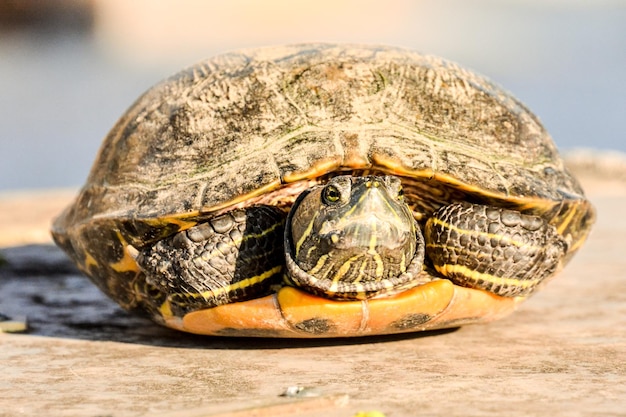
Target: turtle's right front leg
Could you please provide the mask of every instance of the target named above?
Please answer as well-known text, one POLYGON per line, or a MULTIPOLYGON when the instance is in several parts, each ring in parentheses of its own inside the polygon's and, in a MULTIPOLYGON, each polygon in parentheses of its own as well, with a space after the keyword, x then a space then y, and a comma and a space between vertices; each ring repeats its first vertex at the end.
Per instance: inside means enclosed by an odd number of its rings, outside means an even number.
POLYGON ((137 257, 137 262, 146 275, 146 282, 166 295, 169 305, 182 313, 262 296, 268 293, 272 285, 280 281, 284 262, 283 243, 284 212, 270 206, 252 206, 226 212, 164 239, 142 250, 137 257))
POLYGON ((523 214, 517 211, 477 204, 463 203, 454 203, 438 209, 427 222, 425 228, 426 252, 438 272, 458 285, 486 290, 501 296, 515 297, 528 295, 544 280, 557 270, 567 250, 567 244, 554 227, 538 216, 523 214))

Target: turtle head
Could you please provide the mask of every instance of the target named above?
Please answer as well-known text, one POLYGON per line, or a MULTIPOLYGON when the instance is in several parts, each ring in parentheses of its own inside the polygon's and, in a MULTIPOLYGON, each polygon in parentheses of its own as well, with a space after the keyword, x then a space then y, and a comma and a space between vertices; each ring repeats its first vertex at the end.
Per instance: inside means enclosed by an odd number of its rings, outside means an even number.
POLYGON ((392 176, 366 176, 362 177, 338 176, 323 185, 317 186, 302 194, 294 204, 290 213, 286 230, 287 270, 293 283, 311 291, 338 298, 364 298, 393 289, 407 278, 406 274, 421 266, 423 259, 423 241, 410 209, 404 201, 400 179, 392 176), (411 269, 409 265, 419 263, 411 269))

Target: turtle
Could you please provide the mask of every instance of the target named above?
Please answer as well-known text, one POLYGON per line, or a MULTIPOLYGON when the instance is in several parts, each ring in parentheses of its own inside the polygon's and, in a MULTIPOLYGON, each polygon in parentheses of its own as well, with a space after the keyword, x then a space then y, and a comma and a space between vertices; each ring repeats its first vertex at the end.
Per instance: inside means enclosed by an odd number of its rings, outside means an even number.
POLYGON ((583 244, 595 219, 594 210, 539 119, 512 95, 488 79, 445 59, 391 46, 339 44, 302 44, 244 50, 223 54, 193 65, 152 87, 129 108, 105 138, 83 189, 52 225, 54 240, 100 289, 127 310, 143 314, 170 328, 202 335, 289 338, 351 337, 424 331, 491 321, 507 315, 560 271, 583 244))

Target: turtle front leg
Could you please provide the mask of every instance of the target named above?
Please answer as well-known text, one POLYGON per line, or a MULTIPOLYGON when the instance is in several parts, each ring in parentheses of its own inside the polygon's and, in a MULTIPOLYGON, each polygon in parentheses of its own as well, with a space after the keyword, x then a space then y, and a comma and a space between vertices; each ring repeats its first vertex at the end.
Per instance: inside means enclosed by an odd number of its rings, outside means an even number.
POLYGON ((458 285, 486 290, 501 296, 511 297, 528 295, 541 282, 556 271, 566 251, 567 245, 555 228, 540 217, 525 214, 515 211, 482 205, 465 203, 455 203, 443 207, 435 212, 425 225, 426 252, 437 271, 458 285))
POLYGON ((176 310, 175 315, 257 297, 268 294, 271 286, 281 280, 284 261, 283 244, 284 213, 276 208, 267 206, 254 206, 233 210, 212 218, 162 240, 140 251, 136 261, 145 274, 147 284, 165 294, 170 307, 176 310))

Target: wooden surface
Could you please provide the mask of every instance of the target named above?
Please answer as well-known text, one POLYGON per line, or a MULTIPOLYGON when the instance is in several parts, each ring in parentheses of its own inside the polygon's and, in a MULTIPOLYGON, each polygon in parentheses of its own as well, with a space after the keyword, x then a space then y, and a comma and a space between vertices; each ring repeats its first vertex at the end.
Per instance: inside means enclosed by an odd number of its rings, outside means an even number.
POLYGON ((46 231, 52 213, 57 213, 72 194, 61 192, 0 195, 0 218, 4 263, 0 270, 0 312, 14 318, 27 317, 31 331, 23 334, 0 333, 0 416, 44 415, 67 416, 223 416, 256 415, 353 416, 360 411, 378 411, 387 416, 444 415, 508 415, 611 416, 626 415, 626 197, 626 176, 607 171, 607 163, 586 163, 576 165, 587 192, 598 210, 598 219, 590 239, 564 272, 511 316, 495 323, 433 333, 345 340, 292 340, 236 339, 191 336, 164 329, 145 320, 127 315, 74 269, 59 250, 50 244, 46 231), (289 387, 307 387, 299 397, 281 396, 289 387))

